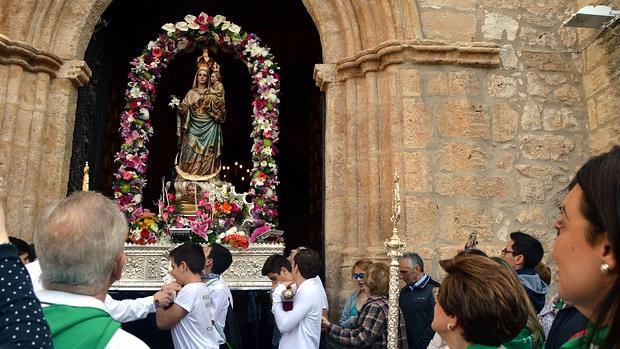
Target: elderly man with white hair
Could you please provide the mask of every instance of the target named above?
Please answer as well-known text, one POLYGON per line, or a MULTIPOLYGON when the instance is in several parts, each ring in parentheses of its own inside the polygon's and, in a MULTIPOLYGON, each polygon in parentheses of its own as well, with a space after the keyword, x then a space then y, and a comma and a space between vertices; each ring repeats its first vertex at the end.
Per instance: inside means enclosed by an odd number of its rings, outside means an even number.
POLYGON ((46 209, 39 221, 34 238, 42 271, 41 279, 43 287, 37 294, 43 306, 43 311, 50 327, 55 348, 73 347, 88 348, 149 348, 136 337, 122 330, 119 322, 112 319, 104 304, 105 297, 111 284, 120 278, 125 260, 123 248, 128 231, 128 225, 125 217, 113 201, 96 192, 76 192, 60 202, 46 209))

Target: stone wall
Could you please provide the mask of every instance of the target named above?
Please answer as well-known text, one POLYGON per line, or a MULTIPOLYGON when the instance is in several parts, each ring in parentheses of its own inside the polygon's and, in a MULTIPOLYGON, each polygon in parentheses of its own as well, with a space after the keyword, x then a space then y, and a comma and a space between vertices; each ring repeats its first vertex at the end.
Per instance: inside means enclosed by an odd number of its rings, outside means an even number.
MULTIPOLYGON (((584 47, 592 42, 581 54, 583 75, 583 88, 587 107, 588 121, 587 125, 589 130, 591 153, 596 154, 606 151, 613 145, 620 144, 620 114, 617 109, 617 102, 620 98, 620 26, 616 25, 614 32, 606 31, 596 40, 591 41, 600 31, 584 29, 578 30, 579 47, 584 47)), ((579 6, 601 4, 617 8, 620 7, 620 1, 600 1, 591 3, 579 0, 579 6)))
MULTIPOLYGON (((441 277, 436 261, 453 255, 463 245, 470 232, 478 232, 482 249, 497 255, 511 231, 523 229, 539 237, 550 252, 554 234, 552 226, 558 194, 584 159, 619 142, 618 113, 612 110, 618 95, 618 36, 607 32, 580 54, 571 53, 584 46, 595 31, 562 28, 560 24, 585 2, 556 0, 448 0, 389 1, 303 0, 320 33, 324 60, 315 70, 317 85, 326 93, 325 156, 325 239, 327 288, 334 313, 348 293, 350 266, 359 257, 385 258, 384 241, 391 234, 392 180, 394 172, 400 173, 404 215, 399 229, 410 250, 420 252, 434 277, 441 277)), ((0 192, 8 196, 9 230, 30 240, 35 216, 43 205, 66 194, 77 86, 88 81, 89 71, 81 59, 96 22, 111 0, 41 1, 0 0, 0 45, 0 192)))

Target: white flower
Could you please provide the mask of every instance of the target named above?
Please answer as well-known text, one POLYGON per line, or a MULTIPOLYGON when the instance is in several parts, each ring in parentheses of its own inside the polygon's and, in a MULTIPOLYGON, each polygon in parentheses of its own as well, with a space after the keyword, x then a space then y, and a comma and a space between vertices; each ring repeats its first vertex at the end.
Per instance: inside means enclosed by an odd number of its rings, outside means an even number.
POLYGON ((190 14, 189 14, 185 16, 184 19, 188 24, 194 23, 196 18, 197 17, 190 14))
POLYGON ((267 165, 267 162, 264 160, 260 162, 260 166, 263 167, 267 167, 268 163, 267 165))
POLYGON ((150 41, 147 46, 147 49, 151 50, 154 46, 155 48, 155 41, 150 41))
POLYGON ((225 235, 231 235, 237 233, 238 228, 234 226, 232 227, 225 232, 225 235))
POLYGON ((206 13, 202 12, 199 15, 199 17, 203 17, 204 18, 204 22, 206 23, 208 16, 206 13))
POLYGON ((175 25, 171 23, 166 23, 160 28, 164 30, 169 34, 174 33, 176 30, 175 25))
POLYGON ((237 25, 235 24, 231 24, 229 28, 229 31, 236 34, 239 34, 241 28, 237 25))
POLYGON ((264 63, 264 65, 268 67, 274 64, 273 63, 271 60, 265 60, 264 63))
POLYGON ((200 28, 200 26, 196 23, 189 23, 188 26, 190 29, 196 30, 200 28))
POLYGON ((180 101, 178 97, 172 94, 171 99, 168 105, 168 106, 172 108, 180 106, 179 105, 180 101))
POLYGON ((224 238, 226 235, 226 233, 221 233, 220 235, 219 233, 218 239, 220 239, 220 240, 224 238))
POLYGON ((216 26, 217 26, 226 20, 226 17, 221 15, 216 15, 213 19, 213 25, 216 26))
POLYGON ((130 96, 133 98, 137 98, 140 94, 140 88, 136 85, 131 88, 130 96))
POLYGON ((140 204, 138 203, 142 202, 142 195, 140 194, 136 194, 132 200, 133 203, 136 204, 140 204))
POLYGON ((261 152, 265 155, 270 156, 272 155, 272 148, 270 147, 264 147, 261 152))
POLYGON ((221 28, 222 31, 226 30, 231 27, 231 23, 228 21, 224 21, 221 28))
POLYGON ((140 110, 140 114, 144 115, 144 119, 148 119, 150 115, 149 112, 149 110, 145 108, 141 108, 140 110))
POLYGON ((185 22, 177 22, 175 25, 175 27, 179 30, 184 32, 188 30, 189 29, 187 23, 185 22))

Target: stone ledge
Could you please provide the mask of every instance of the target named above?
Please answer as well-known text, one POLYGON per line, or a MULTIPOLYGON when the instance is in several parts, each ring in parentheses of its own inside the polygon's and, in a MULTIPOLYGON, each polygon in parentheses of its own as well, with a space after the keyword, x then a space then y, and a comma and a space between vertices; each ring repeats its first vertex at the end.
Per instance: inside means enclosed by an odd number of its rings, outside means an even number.
POLYGON ((66 61, 60 69, 58 73, 58 77, 67 79, 71 80, 76 87, 80 87, 83 86, 89 82, 92 76, 92 72, 85 61, 79 61, 66 61))
MULTIPOLYGON (((431 64, 456 65, 489 68, 499 67, 500 61, 500 48, 497 44, 482 42, 454 43, 447 43, 439 41, 423 40, 390 40, 379 45, 375 48, 362 51, 353 56, 342 59, 336 62, 336 72, 337 80, 345 80, 349 78, 362 76, 371 71, 380 71, 393 64, 431 64)), ((320 83, 322 88, 324 79, 320 83)), ((315 72, 315 80, 317 75, 315 72)))
POLYGON ((18 65, 27 71, 35 73, 42 72, 48 73, 53 78, 55 78, 63 64, 63 58, 51 53, 39 50, 26 43, 12 40, 5 36, 0 34, 0 64, 7 65, 18 65))

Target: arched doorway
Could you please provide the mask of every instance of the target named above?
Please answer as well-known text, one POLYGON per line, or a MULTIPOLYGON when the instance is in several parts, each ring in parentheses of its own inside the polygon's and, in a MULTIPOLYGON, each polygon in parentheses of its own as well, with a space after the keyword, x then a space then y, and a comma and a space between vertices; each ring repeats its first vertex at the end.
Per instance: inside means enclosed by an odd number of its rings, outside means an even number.
MULTIPOLYGON (((102 15, 86 50, 84 58, 93 73, 91 81, 79 90, 70 177, 68 191, 79 189, 82 165, 88 160, 92 169, 91 188, 111 194, 114 153, 119 149, 120 141, 117 132, 130 60, 139 54, 140 50, 160 32, 162 23, 179 21, 188 13, 206 12, 212 15, 221 14, 250 32, 256 33, 271 49, 282 69, 280 124, 279 167, 280 229, 284 229, 287 246, 307 245, 323 251, 322 215, 323 199, 323 152, 322 145, 323 125, 320 92, 314 85, 312 74, 314 65, 321 62, 321 50, 318 33, 302 3, 285 1, 265 3, 246 0, 229 4, 211 4, 204 6, 187 1, 176 4, 173 9, 165 1, 112 2, 102 15)), ((148 184, 144 194, 144 203, 147 208, 159 197, 162 176, 168 177, 176 149, 176 116, 167 105, 171 95, 182 96, 191 85, 195 68, 194 63, 196 53, 179 55, 162 74, 152 119, 155 133, 150 145, 148 184)), ((247 190, 248 177, 240 174, 250 165, 251 127, 250 82, 246 67, 228 54, 218 53, 214 56, 221 66, 226 90, 228 116, 224 128, 224 149, 223 164, 233 168, 227 176, 234 175, 235 163, 245 165, 231 181, 242 190, 247 190)))

